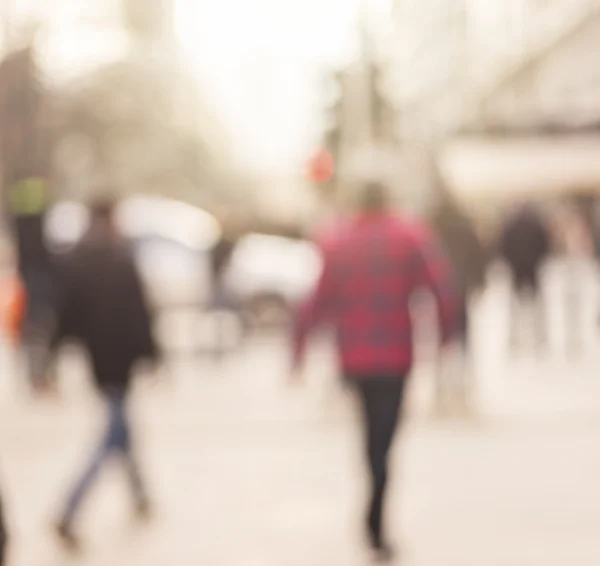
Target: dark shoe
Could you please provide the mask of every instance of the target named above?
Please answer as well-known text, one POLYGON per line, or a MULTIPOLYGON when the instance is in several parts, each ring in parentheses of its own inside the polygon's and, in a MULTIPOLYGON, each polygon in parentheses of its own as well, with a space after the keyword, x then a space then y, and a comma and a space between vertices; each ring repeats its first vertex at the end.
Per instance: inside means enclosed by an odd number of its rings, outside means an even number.
POLYGON ((135 515, 137 520, 141 522, 147 522, 151 520, 152 516, 152 507, 147 499, 140 499, 136 504, 135 511, 135 515))
POLYGON ((81 551, 81 545, 79 540, 76 535, 72 531, 70 526, 64 523, 60 523, 55 527, 55 532, 65 549, 73 553, 77 553, 81 551))
POLYGON ((393 548, 383 540, 381 535, 376 533, 372 528, 369 528, 369 540, 372 557, 375 562, 384 563, 392 561, 395 556, 395 552, 393 548))
POLYGON ((388 563, 394 560, 396 553, 392 547, 382 542, 372 544, 372 556, 374 561, 380 563, 388 563))

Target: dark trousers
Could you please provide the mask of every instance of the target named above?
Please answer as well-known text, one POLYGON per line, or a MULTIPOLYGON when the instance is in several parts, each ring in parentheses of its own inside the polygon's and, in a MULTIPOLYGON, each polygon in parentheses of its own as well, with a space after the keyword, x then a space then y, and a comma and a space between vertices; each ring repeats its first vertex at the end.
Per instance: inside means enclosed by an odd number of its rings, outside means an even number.
POLYGON ((470 333, 471 327, 470 323, 469 302, 469 293, 463 293, 460 295, 459 306, 459 316, 458 339, 463 349, 467 351, 469 347, 470 333))
POLYGON ((121 395, 109 395, 107 399, 109 421, 106 433, 85 471, 70 494, 62 520, 62 524, 70 526, 74 520, 82 504, 88 493, 93 486, 103 466, 111 456, 115 455, 121 458, 125 466, 130 482, 135 500, 138 505, 146 504, 146 493, 138 467, 133 455, 129 426, 125 411, 125 398, 121 395))
POLYGON ((384 508, 386 489, 388 481, 388 455, 394 439, 398 423, 401 418, 406 380, 403 375, 396 378, 364 377, 356 380, 356 386, 362 407, 364 422, 366 446, 366 453, 370 475, 371 487, 367 518, 367 526, 371 542, 375 545, 382 545, 384 508))

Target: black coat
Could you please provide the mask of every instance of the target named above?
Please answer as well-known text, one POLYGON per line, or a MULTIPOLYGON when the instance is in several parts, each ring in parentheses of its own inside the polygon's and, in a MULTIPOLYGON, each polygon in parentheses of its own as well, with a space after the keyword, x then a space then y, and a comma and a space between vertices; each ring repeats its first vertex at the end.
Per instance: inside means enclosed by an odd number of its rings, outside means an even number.
POLYGON ((543 218, 536 210, 529 208, 524 208, 506 222, 503 231, 500 244, 500 252, 517 279, 535 279, 542 264, 551 251, 551 236, 550 231, 543 218))
POLYGON ((66 258, 60 269, 60 294, 56 340, 60 341, 71 338, 80 342, 89 355, 96 380, 101 389, 125 392, 130 381, 132 366, 140 359, 155 359, 157 355, 156 343, 153 338, 150 312, 144 296, 143 287, 130 250, 124 242, 106 239, 88 239, 66 258))

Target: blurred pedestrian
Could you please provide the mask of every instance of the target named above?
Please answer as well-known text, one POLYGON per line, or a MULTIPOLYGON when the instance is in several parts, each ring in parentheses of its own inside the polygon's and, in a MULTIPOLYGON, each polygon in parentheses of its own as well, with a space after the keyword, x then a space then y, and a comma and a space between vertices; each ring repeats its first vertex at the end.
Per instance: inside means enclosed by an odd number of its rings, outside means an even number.
POLYGON ((519 336, 522 323, 522 315, 526 305, 533 306, 534 316, 534 331, 536 346, 539 351, 547 346, 548 337, 546 331, 546 311, 543 293, 541 286, 541 270, 551 251, 551 230, 541 213, 533 205, 529 204, 519 208, 516 212, 508 217, 503 228, 500 243, 500 254, 511 271, 513 292, 511 314, 511 344, 513 352, 519 347, 519 336))
POLYGON ((299 314, 294 341, 294 375, 298 372, 302 362, 307 335, 317 323, 329 321, 336 330, 342 369, 345 377, 355 388, 362 407, 367 459, 371 478, 371 492, 366 524, 370 544, 378 559, 391 558, 392 550, 385 536, 383 524, 385 495, 388 481, 388 456, 403 409, 406 387, 413 360, 412 327, 409 304, 414 292, 423 287, 431 289, 436 297, 444 344, 455 333, 457 321, 457 295, 446 258, 441 250, 427 232, 416 230, 414 220, 404 220, 388 213, 386 191, 380 184, 371 184, 363 194, 359 215, 349 223, 343 236, 325 253, 323 273, 314 294, 299 314))
POLYGON ((560 212, 557 225, 557 238, 564 256, 565 309, 566 319, 565 334, 567 342, 566 346, 568 355, 575 359, 581 355, 583 349, 584 335, 584 315, 586 307, 586 302, 584 297, 586 276, 590 273, 589 269, 593 262, 594 250, 593 234, 582 210, 577 205, 564 207, 560 212))
POLYGON ((157 361, 157 347, 152 335, 150 312, 130 249, 113 222, 113 202, 97 202, 93 207, 90 232, 65 261, 62 270, 57 337, 57 341, 70 338, 79 341, 89 354, 96 382, 106 402, 107 414, 107 429, 87 468, 72 491, 58 525, 58 534, 69 547, 78 547, 78 541, 73 528, 80 507, 107 459, 114 455, 121 457, 128 474, 138 515, 143 518, 149 511, 149 501, 135 457, 126 407, 134 365, 141 360, 157 361))
POLYGON ((470 304, 483 291, 486 280, 486 272, 489 261, 488 255, 472 221, 444 185, 439 177, 436 203, 431 212, 430 220, 438 238, 447 253, 457 280, 460 299, 459 314, 458 342, 461 352, 460 368, 452 376, 442 371, 438 377, 438 398, 439 408, 443 407, 445 400, 453 401, 466 410, 473 409, 472 404, 475 391, 473 359, 470 345, 471 335, 470 304))
POLYGON ((211 295, 210 310, 213 317, 215 345, 213 353, 216 360, 222 360, 227 350, 227 335, 229 328, 226 315, 238 315, 243 327, 245 322, 236 299, 228 285, 227 275, 239 238, 237 231, 231 224, 226 222, 223 227, 223 231, 220 237, 211 250, 210 255, 211 279, 211 295))
POLYGON ((27 298, 22 331, 22 345, 26 356, 28 377, 32 386, 37 388, 45 380, 50 356, 49 347, 56 315, 57 285, 57 276, 54 258, 47 246, 44 234, 44 228, 47 211, 50 204, 49 186, 45 180, 40 178, 27 178, 15 184, 9 192, 8 204, 15 241, 18 274, 27 298))

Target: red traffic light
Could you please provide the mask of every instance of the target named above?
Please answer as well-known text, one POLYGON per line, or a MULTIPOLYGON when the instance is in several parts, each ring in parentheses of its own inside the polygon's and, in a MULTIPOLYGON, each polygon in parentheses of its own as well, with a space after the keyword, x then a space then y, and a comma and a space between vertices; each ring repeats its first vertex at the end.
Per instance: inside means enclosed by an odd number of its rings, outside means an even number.
POLYGON ((318 184, 327 182, 331 180, 335 171, 335 162, 330 152, 324 149, 320 149, 316 154, 309 159, 308 164, 307 176, 310 181, 318 184))

